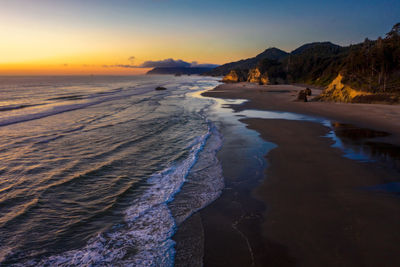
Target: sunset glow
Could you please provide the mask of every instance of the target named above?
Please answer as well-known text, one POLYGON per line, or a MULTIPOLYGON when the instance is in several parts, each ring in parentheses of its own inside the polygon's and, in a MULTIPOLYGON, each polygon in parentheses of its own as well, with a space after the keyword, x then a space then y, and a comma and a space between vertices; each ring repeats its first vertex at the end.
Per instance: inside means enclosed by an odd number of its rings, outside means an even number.
POLYGON ((0 0, 0 266, 133 266, 148 267, 197 266, 242 267, 263 266, 400 266, 400 237, 398 233, 400 216, 400 0, 104 0, 0 0))
POLYGON ((0 31, 2 35, 0 46, 0 75, 29 74, 138 74, 145 73, 146 69, 134 68, 111 67, 118 65, 126 65, 137 66, 148 60, 162 60, 167 58, 180 59, 190 62, 221 64, 234 60, 253 56, 269 47, 278 46, 289 51, 302 43, 309 41, 322 41, 328 37, 338 44, 347 44, 361 41, 366 35, 375 38, 392 24, 399 13, 398 6, 391 9, 379 2, 357 6, 365 16, 359 16, 350 8, 342 8, 351 4, 321 6, 317 3, 302 5, 288 1, 282 1, 288 3, 270 3, 263 1, 233 1, 201 2, 176 0, 166 1, 94 1, 78 1, 20 0, 10 1, 4 0, 0 12, 0 31), (333 14, 337 14, 338 9, 346 16, 352 17, 351 23, 337 21, 333 14), (375 18, 373 14, 385 11, 386 17, 375 18), (334 27, 329 22, 336 20, 334 27), (246 14, 241 15, 242 10, 247 10, 246 14), (293 18, 292 13, 301 14, 293 18), (308 16, 313 11, 312 17, 308 16), (319 21, 317 26, 314 21, 319 21))

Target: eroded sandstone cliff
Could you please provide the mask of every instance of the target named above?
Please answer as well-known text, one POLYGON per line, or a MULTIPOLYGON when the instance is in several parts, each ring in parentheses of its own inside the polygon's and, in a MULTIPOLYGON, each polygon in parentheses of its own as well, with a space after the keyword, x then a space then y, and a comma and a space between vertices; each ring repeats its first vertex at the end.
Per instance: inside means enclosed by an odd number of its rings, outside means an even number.
POLYGON ((222 81, 225 82, 229 83, 236 82, 244 82, 248 80, 248 71, 244 70, 232 70, 225 76, 224 77, 222 81))
POLYGON ((247 78, 247 81, 253 83, 259 83, 259 81, 260 83, 261 73, 258 68, 255 68, 250 70, 247 78))
POLYGON ((269 83, 269 78, 267 73, 261 73, 261 71, 257 68, 253 68, 248 71, 242 70, 232 70, 223 78, 223 82, 231 83, 238 82, 245 82, 245 81, 264 85, 269 83))
POLYGON ((354 102, 354 98, 361 96, 368 95, 371 93, 363 92, 354 89, 347 85, 342 82, 343 78, 342 74, 339 74, 328 86, 319 97, 322 100, 332 101, 339 102, 354 102))

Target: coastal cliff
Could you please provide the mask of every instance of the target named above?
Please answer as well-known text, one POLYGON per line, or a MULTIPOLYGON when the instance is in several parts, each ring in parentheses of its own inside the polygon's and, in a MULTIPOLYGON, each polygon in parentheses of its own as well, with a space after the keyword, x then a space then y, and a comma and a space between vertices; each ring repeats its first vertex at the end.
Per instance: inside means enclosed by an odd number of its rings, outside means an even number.
POLYGON ((260 81, 261 73, 259 69, 257 68, 255 68, 250 70, 248 76, 247 81, 253 83, 259 83, 260 81))
POLYGON ((363 95, 370 95, 370 93, 362 92, 358 91, 354 89, 349 86, 342 83, 343 77, 340 73, 328 86, 319 97, 319 99, 337 102, 353 102, 356 97, 363 95))
POLYGON ((231 82, 235 83, 236 82, 244 82, 248 80, 248 71, 246 70, 232 70, 226 75, 225 75, 222 81, 227 83, 231 82))
POLYGON ((246 70, 231 70, 228 74, 223 77, 222 81, 226 83, 245 82, 256 83, 261 85, 265 85, 269 83, 269 80, 268 73, 261 73, 261 71, 257 68, 253 68, 248 71, 246 70))
POLYGON ((326 88, 318 99, 324 101, 363 103, 400 103, 400 23, 397 23, 385 37, 374 40, 365 39, 364 43, 344 47, 328 42, 319 42, 306 44, 288 53, 276 48, 270 48, 253 58, 225 64, 206 73, 208 75, 225 76, 223 81, 234 82, 240 82, 245 81, 262 84, 305 84, 326 88))
POLYGON ((261 85, 265 85, 269 83, 269 79, 268 74, 267 72, 262 73, 259 68, 255 68, 250 70, 248 76, 247 81, 253 83, 257 83, 261 85))
POLYGON ((375 92, 376 93, 354 89, 350 85, 343 83, 344 77, 340 74, 334 79, 322 93, 322 94, 315 99, 316 100, 337 102, 356 103, 379 103, 396 104, 400 103, 400 95, 395 92, 381 92, 383 93, 375 92))

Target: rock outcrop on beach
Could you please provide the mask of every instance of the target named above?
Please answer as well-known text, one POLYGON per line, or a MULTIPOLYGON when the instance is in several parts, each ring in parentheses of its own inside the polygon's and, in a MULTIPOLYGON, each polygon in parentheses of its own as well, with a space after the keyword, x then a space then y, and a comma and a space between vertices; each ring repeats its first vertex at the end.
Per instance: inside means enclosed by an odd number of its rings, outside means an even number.
POLYGON ((400 95, 396 93, 389 93, 391 92, 383 93, 376 93, 365 91, 357 90, 352 88, 348 85, 343 83, 343 77, 340 73, 336 79, 332 81, 319 97, 317 97, 316 100, 329 101, 336 102, 359 103, 384 103, 393 104, 400 103, 400 95))
POLYGON ((246 70, 232 70, 225 76, 224 77, 222 81, 225 82, 229 83, 230 82, 244 82, 248 80, 248 71, 246 70))
POLYGON ((257 68, 255 68, 250 70, 247 78, 247 81, 253 83, 258 83, 260 82, 261 74, 260 70, 257 68))
POLYGON ((269 78, 267 73, 262 74, 258 68, 254 68, 248 71, 246 70, 231 70, 227 75, 226 74, 222 80, 222 81, 227 83, 244 82, 256 83, 262 85, 268 84, 269 82, 269 78))
POLYGON ((261 74, 259 84, 262 85, 266 85, 270 83, 269 77, 267 72, 263 73, 265 74, 261 74))
POLYGON ((270 48, 256 57, 226 64, 216 68, 206 74, 215 76, 226 75, 223 81, 236 82, 245 81, 262 84, 280 84, 285 83, 313 85, 326 88, 322 95, 316 99, 327 101, 353 102, 364 103, 400 103, 400 23, 397 23, 385 37, 374 40, 365 39, 364 43, 344 47, 328 42, 321 42, 306 44, 288 53, 276 48, 270 48), (243 73, 248 73, 247 77, 243 79, 243 73), (230 72, 234 69, 234 73, 230 72))
POLYGON ((355 90, 349 86, 342 83, 343 77, 340 73, 328 86, 319 97, 319 99, 337 102, 352 102, 352 101, 356 96, 365 95, 369 93, 363 93, 359 91, 355 90))
POLYGON ((297 98, 296 100, 302 102, 308 102, 307 96, 307 92, 305 88, 304 90, 300 90, 298 93, 297 98))

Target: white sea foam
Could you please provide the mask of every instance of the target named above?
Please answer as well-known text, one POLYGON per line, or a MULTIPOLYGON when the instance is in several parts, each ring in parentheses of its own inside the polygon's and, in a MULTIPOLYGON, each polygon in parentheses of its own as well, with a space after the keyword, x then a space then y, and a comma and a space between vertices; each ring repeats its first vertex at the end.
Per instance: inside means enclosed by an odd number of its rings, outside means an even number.
POLYGON ((143 88, 131 90, 126 92, 120 91, 108 92, 108 94, 99 95, 96 97, 93 96, 84 101, 79 101, 79 103, 69 104, 66 102, 56 103, 45 105, 41 105, 41 107, 32 109, 29 113, 25 110, 20 114, 13 115, 0 118, 0 127, 3 126, 39 119, 55 115, 62 113, 76 110, 85 108, 106 102, 130 97, 131 96, 142 94, 152 89, 148 88, 143 88))
POLYGON ((216 127, 212 125, 211 130, 212 133, 207 142, 203 150, 199 155, 198 161, 191 170, 182 189, 175 197, 174 201, 169 203, 169 206, 178 225, 184 221, 194 213, 203 208, 218 198, 221 193, 224 186, 222 167, 216 155, 222 144, 222 136, 218 131, 216 127))
MULTIPOLYGON (((147 187, 139 198, 135 199, 131 206, 125 212, 125 223, 95 237, 90 240, 84 248, 68 251, 58 255, 51 256, 40 261, 30 261, 20 265, 27 266, 47 265, 64 266, 78 265, 82 266, 109 266, 113 265, 134 266, 173 266, 175 253, 174 242, 171 238, 176 231, 176 222, 168 206, 185 182, 190 170, 193 167, 211 134, 217 130, 210 127, 205 135, 194 139, 190 146, 189 156, 181 162, 151 176, 147 181, 147 187)), ((197 204, 185 215, 185 219, 192 213, 207 204, 218 196, 223 185, 219 179, 217 185, 209 184, 210 192, 202 192, 197 195, 197 204), (211 190, 215 185, 218 192, 211 190)), ((215 139, 213 144, 207 148, 206 152, 215 154, 220 145, 215 139)), ((217 168, 217 177, 221 176, 221 170, 217 168)))

